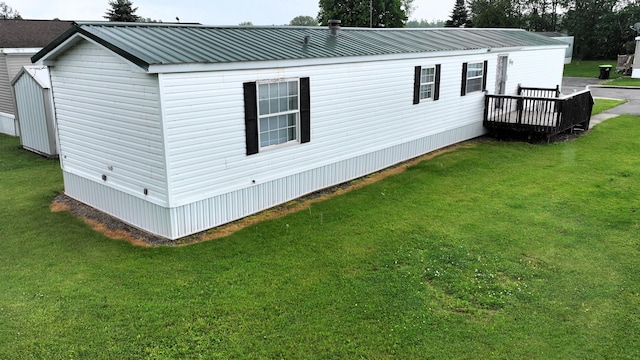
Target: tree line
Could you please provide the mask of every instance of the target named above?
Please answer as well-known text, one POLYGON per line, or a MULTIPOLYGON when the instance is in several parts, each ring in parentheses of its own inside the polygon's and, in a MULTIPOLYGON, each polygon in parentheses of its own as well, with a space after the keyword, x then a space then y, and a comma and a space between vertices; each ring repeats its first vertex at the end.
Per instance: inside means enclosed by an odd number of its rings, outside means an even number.
POLYGON ((574 37, 574 57, 581 59, 614 59, 619 54, 634 53, 636 32, 632 27, 636 22, 640 22, 640 5, 632 0, 467 0, 457 0, 446 26, 463 27, 487 27, 518 28, 538 32, 562 32, 574 37))
MULTIPOLYGON (((633 25, 640 22, 640 0, 456 0, 449 19, 428 21, 424 20, 407 20, 414 9, 413 0, 319 0, 319 12, 316 18, 309 16, 298 16, 291 20, 290 25, 305 26, 326 25, 330 19, 338 19, 342 21, 343 26, 358 27, 442 27, 517 28, 538 32, 562 32, 574 37, 574 57, 578 59, 614 59, 619 54, 629 54, 634 52, 637 33, 633 25)), ((109 7, 105 14, 104 18, 110 21, 119 21, 132 22, 138 21, 155 22, 155 20, 138 16, 131 0, 108 0, 109 7)), ((11 19, 21 19, 20 14, 5 3, 0 1, 0 18, 11 19)), ((248 21, 240 25, 253 25, 248 21)))

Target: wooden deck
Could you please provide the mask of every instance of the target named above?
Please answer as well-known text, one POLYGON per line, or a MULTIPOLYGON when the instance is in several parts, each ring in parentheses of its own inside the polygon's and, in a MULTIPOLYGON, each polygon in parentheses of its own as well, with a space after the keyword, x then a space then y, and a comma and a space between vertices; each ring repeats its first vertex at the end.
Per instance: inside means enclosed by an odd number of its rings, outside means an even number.
POLYGON ((593 100, 589 90, 578 92, 568 96, 560 97, 559 89, 519 88, 520 95, 485 95, 485 111, 483 124, 490 132, 497 133, 503 131, 513 131, 523 133, 542 135, 550 137, 559 133, 576 129, 588 130, 593 100))

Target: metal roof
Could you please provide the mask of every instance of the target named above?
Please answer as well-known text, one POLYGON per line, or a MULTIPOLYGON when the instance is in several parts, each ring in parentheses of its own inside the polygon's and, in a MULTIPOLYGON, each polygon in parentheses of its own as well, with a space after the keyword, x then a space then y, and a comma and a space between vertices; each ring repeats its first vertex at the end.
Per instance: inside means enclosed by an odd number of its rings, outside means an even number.
POLYGON ((74 23, 72 29, 59 37, 32 58, 33 63, 40 60, 71 38, 80 34, 108 48, 136 64, 148 69, 150 65, 207 64, 259 61, 367 56, 480 49, 491 49, 544 46, 562 46, 566 44, 550 38, 518 29, 442 28, 414 29, 375 29, 342 27, 334 37, 328 28, 324 27, 258 26, 215 26, 176 24, 160 24, 100 22, 86 23, 74 23), (310 36, 308 45, 303 44, 305 36, 310 36))

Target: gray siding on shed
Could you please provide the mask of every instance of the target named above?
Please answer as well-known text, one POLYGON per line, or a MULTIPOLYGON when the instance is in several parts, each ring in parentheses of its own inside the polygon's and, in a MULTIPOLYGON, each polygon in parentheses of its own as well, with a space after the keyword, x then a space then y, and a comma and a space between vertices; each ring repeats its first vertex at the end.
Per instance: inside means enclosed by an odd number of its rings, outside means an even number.
POLYGON ((20 128, 20 133, 21 143, 24 148, 49 157, 57 155, 54 125, 55 121, 52 108, 50 91, 48 88, 44 88, 25 71, 15 81, 13 85, 16 101, 16 111, 20 128))

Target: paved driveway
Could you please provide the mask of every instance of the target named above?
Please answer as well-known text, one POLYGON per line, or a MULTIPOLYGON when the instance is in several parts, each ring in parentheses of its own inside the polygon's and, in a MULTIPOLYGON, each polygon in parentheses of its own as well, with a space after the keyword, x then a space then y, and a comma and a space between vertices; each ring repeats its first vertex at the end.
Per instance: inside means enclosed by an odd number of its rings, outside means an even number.
POLYGON ((563 94, 569 94, 575 91, 581 91, 588 87, 591 91, 593 97, 601 98, 622 99, 629 101, 624 104, 605 111, 610 114, 627 114, 640 115, 640 87, 612 87, 600 85, 602 80, 590 78, 575 78, 563 77, 562 90, 563 94))

